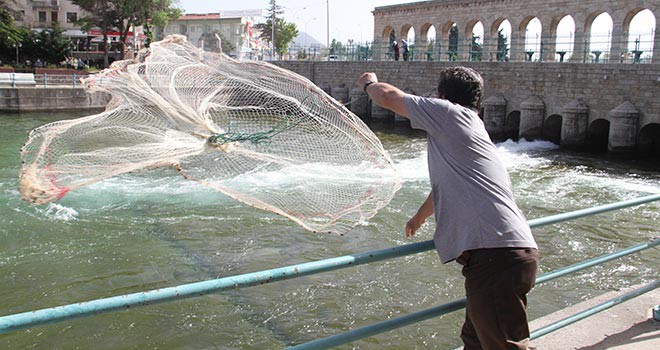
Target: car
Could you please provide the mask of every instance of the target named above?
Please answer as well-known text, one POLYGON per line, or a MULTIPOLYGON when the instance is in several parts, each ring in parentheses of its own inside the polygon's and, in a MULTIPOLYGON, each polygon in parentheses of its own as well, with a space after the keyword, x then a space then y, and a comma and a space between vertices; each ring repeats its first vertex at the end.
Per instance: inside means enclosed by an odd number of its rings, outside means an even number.
POLYGON ((336 55, 329 55, 326 57, 326 61, 336 61, 338 60, 338 56, 336 55))

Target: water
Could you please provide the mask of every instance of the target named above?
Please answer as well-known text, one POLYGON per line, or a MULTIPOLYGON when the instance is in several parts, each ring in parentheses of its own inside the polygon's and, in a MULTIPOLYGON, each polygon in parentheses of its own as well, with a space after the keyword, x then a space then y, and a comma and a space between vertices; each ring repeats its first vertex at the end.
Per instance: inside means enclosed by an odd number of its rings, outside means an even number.
MULTIPOLYGON (((431 239, 432 225, 424 226, 416 239, 405 239, 403 226, 429 192, 424 135, 401 128, 373 126, 392 155, 405 181, 392 203, 367 223, 362 224, 344 236, 309 233, 281 217, 240 204, 195 183, 184 180, 171 168, 110 179, 70 194, 59 203, 33 207, 21 201, 17 189, 18 151, 30 129, 51 121, 75 116, 51 114, 0 115, 0 315, 3 315, 266 269, 431 239)), ((185 300, 100 315, 0 335, 0 349, 278 349, 434 306, 463 296, 462 278, 458 264, 442 265, 433 251, 384 262, 185 300)), ((660 193, 660 166, 656 163, 627 161, 562 152, 547 142, 508 142, 497 145, 509 169, 519 205, 529 219, 652 194, 660 193)), ((541 271, 546 272, 658 237, 659 203, 655 203, 533 230, 542 252, 541 271)), ((529 298, 531 319, 606 292, 656 279, 660 257, 654 249, 535 287, 529 298)), ((345 349, 446 349, 460 344, 458 335, 463 315, 461 311, 341 347, 345 349)))

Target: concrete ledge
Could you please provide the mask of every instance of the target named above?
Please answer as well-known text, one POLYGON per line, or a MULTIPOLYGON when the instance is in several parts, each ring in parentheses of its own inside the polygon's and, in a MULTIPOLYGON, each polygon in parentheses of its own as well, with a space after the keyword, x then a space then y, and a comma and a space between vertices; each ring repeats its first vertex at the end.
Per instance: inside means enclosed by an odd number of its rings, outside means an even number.
MULTIPOLYGON (((534 348, 541 350, 566 350, 570 349, 591 350, 611 349, 626 350, 653 350, 660 349, 660 322, 654 320, 652 316, 652 308, 660 303, 660 289, 656 289, 580 321, 532 341, 534 348)), ((642 286, 636 286, 620 291, 610 292, 587 301, 580 303, 530 322, 530 330, 534 330, 563 319, 642 286)))
POLYGON ((0 112, 23 112, 48 111, 89 110, 104 109, 110 99, 110 95, 105 93, 100 93, 88 94, 84 88, 80 87, 74 87, 58 86, 56 87, 0 87, 0 112))

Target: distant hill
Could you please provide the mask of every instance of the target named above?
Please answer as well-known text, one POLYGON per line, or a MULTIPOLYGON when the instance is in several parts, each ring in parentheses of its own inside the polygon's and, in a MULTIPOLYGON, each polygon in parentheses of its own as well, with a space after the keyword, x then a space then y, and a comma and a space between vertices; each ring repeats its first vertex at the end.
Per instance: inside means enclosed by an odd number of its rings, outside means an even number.
POLYGON ((319 47, 323 46, 322 43, 317 40, 310 35, 304 32, 300 31, 299 31, 298 35, 293 41, 296 45, 300 46, 309 47, 319 47))

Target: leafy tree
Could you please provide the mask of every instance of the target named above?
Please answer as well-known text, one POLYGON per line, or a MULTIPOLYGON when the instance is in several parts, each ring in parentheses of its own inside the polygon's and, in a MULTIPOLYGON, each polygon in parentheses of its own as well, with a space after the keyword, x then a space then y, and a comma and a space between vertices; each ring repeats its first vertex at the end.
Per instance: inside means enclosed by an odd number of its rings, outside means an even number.
POLYGON ((101 0, 73 0, 71 2, 87 12, 87 16, 80 18, 77 22, 81 25, 83 30, 88 30, 94 27, 100 28, 103 34, 104 67, 109 66, 108 51, 108 33, 113 27, 117 13, 117 8, 113 1, 101 0))
POLYGON ((0 60, 5 61, 11 61, 16 43, 19 43, 22 39, 21 31, 14 26, 14 20, 11 9, 8 5, 8 1, 4 0, 0 0, 0 60))
MULTIPOLYGON (((154 25, 165 26, 170 19, 177 18, 181 15, 181 10, 172 6, 172 0, 72 0, 72 2, 87 12, 88 16, 81 18, 78 22, 82 25, 83 29, 90 29, 96 27, 100 28, 103 33, 103 42, 108 43, 108 32, 113 29, 117 29, 120 33, 120 41, 123 47, 125 44, 130 30, 132 26, 148 25, 149 19, 154 25)), ((104 64, 107 68, 109 62, 108 57, 108 45, 104 45, 104 64)), ((149 33, 149 27, 145 27, 149 33)))
POLYGON ((298 50, 297 55, 297 59, 300 60, 306 60, 307 58, 307 54, 305 49, 303 48, 302 48, 298 50))
POLYGON ((269 14, 267 21, 263 23, 256 24, 255 27, 261 31, 260 38, 273 44, 275 51, 280 57, 287 52, 289 45, 298 34, 297 26, 293 23, 288 23, 281 18, 277 18, 277 15, 283 13, 282 6, 277 5, 276 0, 270 0, 270 6, 268 10, 269 14), (275 36, 273 41, 273 31, 275 36), (273 22, 274 24, 274 31, 273 28, 273 22))
POLYGON ((502 29, 501 28, 498 32, 497 49, 497 60, 500 61, 505 61, 509 51, 508 40, 507 36, 506 36, 502 33, 502 29))
POLYGON ((346 53, 346 48, 341 42, 336 40, 337 39, 333 39, 330 45, 329 52, 332 55, 345 55, 346 53))
POLYGON ((455 60, 458 50, 458 39, 459 41, 458 33, 458 29, 457 25, 454 24, 450 29, 448 39, 448 49, 452 54, 451 61, 455 60))
POLYGON ((63 35, 63 30, 58 27, 48 29, 43 29, 39 32, 31 31, 26 29, 22 41, 22 56, 27 60, 34 62, 39 59, 47 63, 56 64, 64 60, 71 54, 71 43, 69 39, 63 35))
POLYGON ((121 44, 125 47, 128 36, 132 26, 144 26, 147 30, 149 24, 161 27, 165 27, 169 21, 177 18, 182 15, 182 10, 172 6, 172 0, 110 0, 116 4, 118 10, 113 25, 119 31, 121 44))
POLYGON ((481 61, 482 59, 483 51, 483 47, 481 43, 479 42, 480 36, 477 36, 473 34, 472 39, 470 51, 470 56, 472 61, 481 61))

